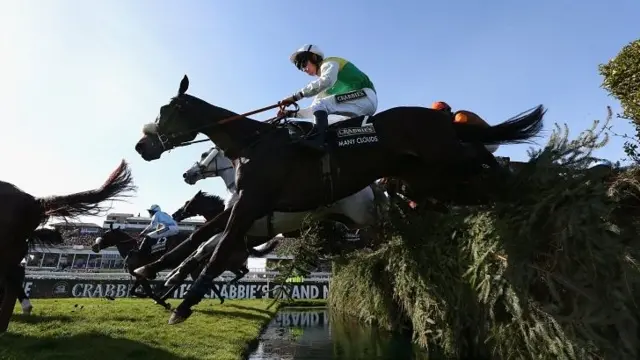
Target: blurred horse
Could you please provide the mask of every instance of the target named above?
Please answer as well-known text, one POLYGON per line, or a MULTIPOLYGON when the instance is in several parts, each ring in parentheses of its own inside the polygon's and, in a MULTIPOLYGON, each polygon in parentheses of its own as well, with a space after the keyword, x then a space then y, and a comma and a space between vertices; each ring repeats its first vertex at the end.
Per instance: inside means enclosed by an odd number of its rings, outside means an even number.
MULTIPOLYGON (((210 254, 209 249, 217 246, 220 237, 214 237, 209 242, 204 243, 168 275, 165 286, 172 286, 172 289, 180 285, 185 278, 187 274, 191 274, 192 280, 196 279, 193 274, 199 274, 206 263, 206 255, 210 254)), ((224 271, 232 271, 236 277, 227 283, 230 284, 237 282, 249 272, 246 263, 249 256, 256 257, 261 257, 273 251, 279 243, 279 239, 275 238, 265 242, 267 243, 262 250, 253 249, 253 246, 263 245, 263 238, 257 242, 249 241, 247 248, 238 247, 237 250, 231 253, 224 271)), ((219 214, 219 211, 215 211, 219 203, 224 201, 219 197, 199 191, 179 209, 172 216, 177 222, 195 216, 203 216, 208 221, 212 219, 219 214)), ((224 298, 215 285, 211 288, 223 304, 224 298)))
POLYGON ((123 160, 100 188, 67 195, 37 198, 21 190, 12 184, 0 181, 0 248, 0 284, 4 284, 4 294, 0 307, 0 333, 6 331, 21 285, 21 275, 24 271, 19 263, 27 254, 30 244, 39 243, 46 245, 54 245, 59 239, 54 236, 45 236, 39 237, 36 229, 47 222, 50 217, 72 218, 79 216, 99 216, 109 208, 100 205, 105 201, 117 199, 136 188, 132 185, 132 177, 127 163, 123 160))

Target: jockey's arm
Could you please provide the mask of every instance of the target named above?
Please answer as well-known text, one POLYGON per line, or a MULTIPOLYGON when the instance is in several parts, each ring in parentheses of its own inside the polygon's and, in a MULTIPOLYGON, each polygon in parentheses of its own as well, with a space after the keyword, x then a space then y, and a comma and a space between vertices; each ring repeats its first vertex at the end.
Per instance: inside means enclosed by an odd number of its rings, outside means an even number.
POLYGON ((148 226, 143 229, 140 233, 142 235, 149 231, 151 229, 157 226, 158 222, 156 212, 151 218, 151 220, 148 226))
MULTIPOLYGON (((328 61, 323 63, 320 69, 320 76, 315 80, 311 82, 295 94, 297 98, 306 98, 314 96, 329 88, 335 84, 338 78, 339 68, 339 63, 332 61, 328 61)), ((308 107, 299 110, 296 115, 296 118, 313 118, 312 110, 308 107)))

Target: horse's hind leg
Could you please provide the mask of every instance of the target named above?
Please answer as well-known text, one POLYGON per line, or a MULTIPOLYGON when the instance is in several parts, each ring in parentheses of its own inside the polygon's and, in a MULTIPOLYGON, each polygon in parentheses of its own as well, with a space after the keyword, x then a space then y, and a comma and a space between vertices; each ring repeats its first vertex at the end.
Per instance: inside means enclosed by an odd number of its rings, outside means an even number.
POLYGON ((235 278, 228 282, 228 284, 232 284, 235 283, 245 276, 249 271, 249 269, 245 266, 244 265, 239 268, 235 270, 232 270, 232 271, 236 276, 235 278))
POLYGON ((30 300, 26 294, 22 285, 24 282, 26 271, 24 267, 20 266, 18 268, 18 272, 15 283, 16 287, 18 301, 19 301, 22 308, 23 314, 30 315, 33 308, 32 304, 31 304, 30 300))

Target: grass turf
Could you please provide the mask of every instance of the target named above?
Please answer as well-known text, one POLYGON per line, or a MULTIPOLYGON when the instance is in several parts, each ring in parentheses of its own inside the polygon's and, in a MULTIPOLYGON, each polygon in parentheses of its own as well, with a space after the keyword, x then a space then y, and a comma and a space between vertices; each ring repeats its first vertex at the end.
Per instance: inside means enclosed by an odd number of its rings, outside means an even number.
MULTIPOLYGON (((228 300, 221 306, 217 300, 206 300, 194 309, 194 313, 186 323, 171 326, 167 324, 169 313, 149 300, 131 299, 120 299, 113 301, 102 299, 33 299, 34 309, 31 316, 23 316, 17 305, 8 332, 0 337, 0 359, 7 360, 28 359, 32 360, 81 359, 93 360, 106 359, 202 359, 231 360, 242 359, 250 345, 258 336, 263 326, 267 324, 277 311, 280 306, 267 307, 271 300, 228 300)), ((175 299, 172 305, 178 305, 175 299)))

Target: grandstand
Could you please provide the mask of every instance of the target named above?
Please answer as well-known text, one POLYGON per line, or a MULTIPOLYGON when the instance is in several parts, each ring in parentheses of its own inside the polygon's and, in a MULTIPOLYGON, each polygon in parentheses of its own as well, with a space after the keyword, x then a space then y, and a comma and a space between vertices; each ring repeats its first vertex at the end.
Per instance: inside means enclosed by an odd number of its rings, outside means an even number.
MULTIPOLYGON (((123 278, 128 277, 124 269, 124 260, 114 246, 103 250, 98 254, 91 251, 90 247, 102 233, 112 227, 121 229, 136 235, 150 223, 150 218, 126 213, 109 213, 102 226, 92 223, 78 223, 66 222, 49 224, 60 231, 65 241, 63 246, 41 248, 37 246, 29 253, 26 266, 27 272, 30 278, 50 277, 61 278, 72 276, 107 278, 123 278), (75 275, 71 273, 83 273, 75 275)), ((246 278, 260 278, 276 276, 274 271, 265 271, 272 268, 278 262, 290 260, 290 257, 286 257, 269 254, 264 257, 265 267, 250 269, 253 274, 248 274, 246 278)), ((179 227, 180 231, 190 233, 204 224, 203 220, 181 221, 179 227)), ((314 273, 314 277, 328 278, 331 267, 330 262, 324 262, 314 273)), ((233 277, 230 272, 221 277, 233 277)))
MULTIPOLYGON (((150 218, 124 213, 109 213, 102 226, 91 223, 74 223, 68 222, 54 223, 49 225, 60 231, 65 241, 65 245, 53 248, 49 247, 45 248, 36 247, 29 255, 27 266, 27 270, 37 270, 60 271, 64 270, 107 271, 115 271, 122 272, 124 265, 123 261, 115 247, 105 249, 99 254, 93 253, 90 248, 97 237, 101 236, 103 232, 111 227, 122 229, 135 236, 150 223, 150 218)), ((179 231, 190 233, 199 227, 203 225, 204 221, 183 221, 179 223, 179 231)))

